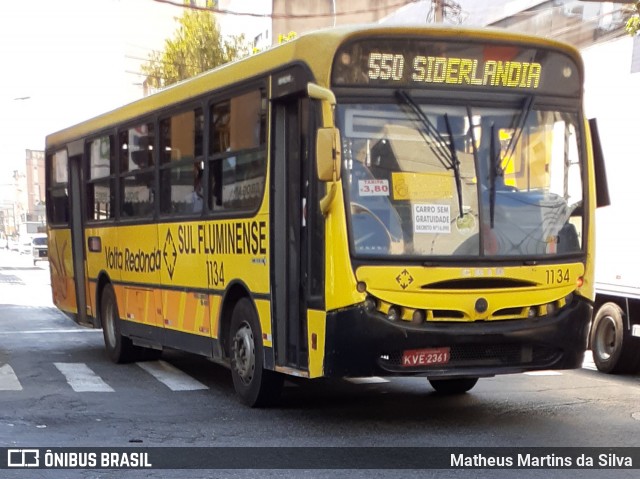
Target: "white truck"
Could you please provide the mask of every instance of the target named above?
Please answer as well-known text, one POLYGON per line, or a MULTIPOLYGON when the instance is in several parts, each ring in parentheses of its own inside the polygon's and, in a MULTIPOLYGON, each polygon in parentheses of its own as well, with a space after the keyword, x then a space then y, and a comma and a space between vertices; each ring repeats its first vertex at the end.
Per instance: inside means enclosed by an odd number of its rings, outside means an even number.
POLYGON ((609 373, 632 373, 640 370, 640 240, 640 125, 640 73, 631 70, 640 70, 640 38, 633 39, 629 36, 592 47, 582 52, 586 68, 585 105, 588 117, 596 117, 605 162, 611 205, 597 210, 596 217, 596 300, 590 338, 590 343, 596 367, 601 371, 609 373))
POLYGON ((32 255, 33 239, 38 236, 41 236, 46 233, 46 225, 42 222, 28 221, 20 224, 18 229, 19 231, 19 253, 32 255))

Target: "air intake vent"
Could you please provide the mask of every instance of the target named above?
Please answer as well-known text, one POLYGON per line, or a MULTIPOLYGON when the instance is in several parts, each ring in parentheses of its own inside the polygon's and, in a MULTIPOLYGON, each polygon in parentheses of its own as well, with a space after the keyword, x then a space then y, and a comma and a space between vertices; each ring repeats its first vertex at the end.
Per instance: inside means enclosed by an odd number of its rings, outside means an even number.
POLYGON ((457 279, 438 282, 422 285, 421 289, 432 289, 447 290, 466 289, 470 290, 512 288, 526 288, 535 286, 536 284, 528 281, 505 278, 468 278, 466 279, 457 279))

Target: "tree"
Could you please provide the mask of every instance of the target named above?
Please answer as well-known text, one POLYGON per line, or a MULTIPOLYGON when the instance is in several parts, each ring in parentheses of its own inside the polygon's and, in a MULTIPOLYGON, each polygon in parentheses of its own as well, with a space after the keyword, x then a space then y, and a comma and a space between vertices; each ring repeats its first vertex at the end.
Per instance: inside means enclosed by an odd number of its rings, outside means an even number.
POLYGON ((219 27, 212 13, 205 11, 194 11, 186 10, 181 18, 177 19, 179 26, 172 38, 165 40, 164 51, 153 51, 149 56, 148 63, 141 66, 142 73, 147 77, 147 84, 153 88, 160 88, 194 76, 205 71, 247 55, 250 51, 243 35, 230 37, 226 39, 222 37, 219 27))
POLYGON ((634 5, 635 12, 628 20, 626 24, 626 30, 630 35, 634 36, 640 33, 640 0, 637 0, 634 5))

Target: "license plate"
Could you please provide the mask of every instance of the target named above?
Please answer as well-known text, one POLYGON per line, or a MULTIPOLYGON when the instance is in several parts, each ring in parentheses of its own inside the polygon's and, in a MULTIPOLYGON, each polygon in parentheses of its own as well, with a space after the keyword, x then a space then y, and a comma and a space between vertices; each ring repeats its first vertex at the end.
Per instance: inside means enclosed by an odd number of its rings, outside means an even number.
POLYGON ((403 352, 402 363, 402 367, 411 367, 426 366, 447 364, 450 359, 450 347, 443 347, 441 348, 435 348, 411 350, 407 350, 403 352))

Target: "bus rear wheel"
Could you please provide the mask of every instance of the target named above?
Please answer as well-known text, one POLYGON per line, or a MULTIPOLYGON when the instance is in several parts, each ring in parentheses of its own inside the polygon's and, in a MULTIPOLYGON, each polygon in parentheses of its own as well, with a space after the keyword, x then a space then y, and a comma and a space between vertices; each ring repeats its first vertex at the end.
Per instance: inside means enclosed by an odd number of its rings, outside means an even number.
POLYGON ((599 371, 607 373, 615 373, 636 372, 640 363, 640 348, 635 342, 630 332, 625 327, 623 319, 624 313, 618 305, 610 302, 602 305, 598 310, 593 323, 591 337, 591 346, 595 365, 599 371))
POLYGON ((428 379, 431 385, 437 393, 445 395, 454 395, 466 393, 474 387, 478 381, 478 378, 458 378, 454 379, 428 379))
POLYGON ((283 376, 275 372, 264 369, 264 349, 262 343, 262 336, 257 315, 249 299, 243 298, 236 304, 232 314, 229 340, 230 350, 230 362, 233 382, 236 392, 243 403, 251 407, 260 407, 274 404, 279 398, 283 384, 283 376))
POLYGON ((105 348, 110 359, 116 363, 124 363, 133 361, 139 358, 140 354, 138 347, 134 346, 130 339, 122 335, 120 329, 120 320, 116 298, 114 290, 111 284, 106 284, 102 292, 101 307, 101 318, 105 348))

